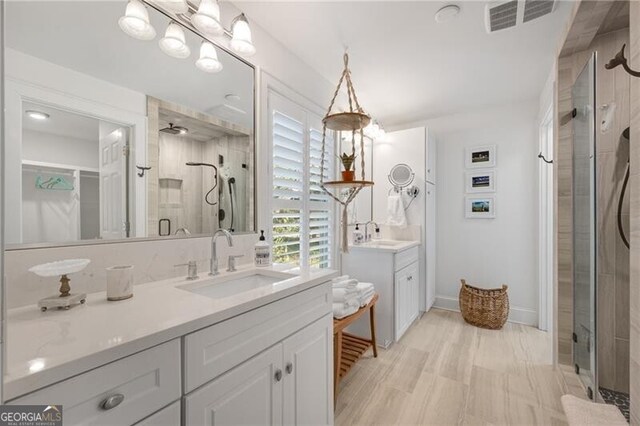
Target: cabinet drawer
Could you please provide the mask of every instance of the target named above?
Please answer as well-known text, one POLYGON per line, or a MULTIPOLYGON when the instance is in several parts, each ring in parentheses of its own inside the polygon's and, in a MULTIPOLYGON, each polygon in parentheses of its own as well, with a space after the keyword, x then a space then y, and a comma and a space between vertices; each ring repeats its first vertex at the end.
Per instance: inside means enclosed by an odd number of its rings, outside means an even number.
POLYGON ((419 255, 419 246, 416 246, 404 251, 400 252, 395 255, 395 271, 399 271, 412 263, 418 261, 419 255))
POLYGON ((136 426, 177 426, 181 424, 181 401, 177 401, 169 406, 157 412, 138 423, 136 423, 136 426))
POLYGON ((103 366, 11 401, 11 404, 59 404, 63 405, 63 419, 65 425, 87 424, 108 425, 130 425, 148 416, 180 398, 180 343, 177 339, 103 366), (121 403, 110 409, 102 409, 101 405, 107 398, 121 393, 124 397, 121 403))
POLYGON ((185 370, 185 393, 189 392, 229 370, 279 341, 294 333, 319 318, 332 311, 331 283, 326 283, 264 306, 186 336, 184 342, 185 370))

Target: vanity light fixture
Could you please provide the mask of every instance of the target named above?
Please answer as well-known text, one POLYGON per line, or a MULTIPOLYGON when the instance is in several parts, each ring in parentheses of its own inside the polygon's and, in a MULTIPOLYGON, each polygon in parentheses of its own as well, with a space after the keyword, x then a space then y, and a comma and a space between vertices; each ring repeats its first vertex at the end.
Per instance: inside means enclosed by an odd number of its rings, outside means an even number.
POLYGON ((220 21, 220 9, 217 0, 201 0, 200 4, 196 12, 191 17, 191 21, 194 26, 205 34, 212 36, 218 36, 224 34, 224 29, 220 21))
POLYGON ((162 0, 158 2, 167 9, 175 13, 180 14, 185 14, 188 12, 189 8, 186 0, 162 0))
POLYGON ((200 48, 200 54, 199 58, 196 62, 196 67, 205 72, 212 73, 216 73, 222 70, 223 66, 221 62, 219 61, 217 56, 217 52, 214 45, 207 41, 202 41, 200 48))
POLYGON ((26 115, 32 119, 40 121, 42 121, 46 120, 50 118, 50 115, 46 113, 40 111, 32 110, 29 110, 25 111, 26 115))
POLYGON ((244 13, 242 13, 232 21, 232 38, 230 42, 230 46, 233 51, 244 56, 250 56, 256 53, 256 49, 252 42, 252 37, 250 28, 248 22, 244 13))
POLYGON ((384 141, 386 137, 386 133, 383 127, 376 120, 372 120, 368 126, 364 130, 365 135, 374 140, 384 141))
POLYGON ((159 42, 160 47, 163 52, 170 56, 181 59, 187 58, 191 53, 190 49, 186 43, 184 31, 176 22, 171 21, 166 30, 165 35, 159 42))
POLYGON ((155 38, 156 32, 152 25, 150 24, 148 12, 144 4, 139 0, 129 0, 126 7, 125 15, 120 18, 118 22, 120 27, 127 35, 140 40, 151 40, 155 38))

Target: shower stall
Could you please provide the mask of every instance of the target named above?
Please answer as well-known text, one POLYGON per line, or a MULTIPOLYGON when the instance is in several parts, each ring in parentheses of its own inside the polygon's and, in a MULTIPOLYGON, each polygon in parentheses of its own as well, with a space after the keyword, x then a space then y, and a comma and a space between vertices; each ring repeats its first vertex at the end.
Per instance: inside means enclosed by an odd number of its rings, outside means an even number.
POLYGON ((577 56, 585 66, 577 72, 571 91, 572 111, 566 122, 571 128, 572 167, 571 171, 572 217, 572 287, 573 308, 572 359, 574 367, 592 400, 617 404, 624 415, 628 413, 629 371, 629 254, 627 239, 629 228, 629 205, 625 190, 628 177, 629 133, 629 76, 620 68, 615 71, 604 66, 628 37, 628 29, 596 36, 589 51, 577 56))

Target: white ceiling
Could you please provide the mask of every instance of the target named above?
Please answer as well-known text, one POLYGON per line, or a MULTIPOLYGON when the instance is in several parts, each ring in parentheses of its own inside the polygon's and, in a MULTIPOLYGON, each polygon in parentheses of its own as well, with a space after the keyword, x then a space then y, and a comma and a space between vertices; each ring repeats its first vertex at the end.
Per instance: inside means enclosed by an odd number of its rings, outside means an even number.
MULTIPOLYGON (((560 1, 552 14, 501 32, 487 34, 484 25, 484 1, 457 1, 462 11, 454 21, 438 25, 434 19, 435 12, 447 3, 440 1, 377 1, 301 2, 243 1, 238 4, 252 22, 257 23, 335 85, 340 77, 344 48, 348 47, 355 89, 364 108, 386 126, 395 125, 478 108, 537 98, 551 69, 557 44, 571 7, 570 2, 560 1)), ((327 104, 332 95, 327 93, 327 104)))
POLYGON ((126 0, 96 1, 30 1, 12 0, 6 2, 6 43, 8 47, 48 61, 142 93, 190 107, 249 128, 253 128, 253 69, 225 52, 218 49, 218 57, 225 67, 219 74, 207 74, 197 69, 194 64, 198 57, 201 39, 194 33, 185 30, 187 42, 191 49, 191 56, 186 59, 170 58, 159 49, 158 41, 164 34, 169 18, 148 7, 151 22, 158 33, 153 41, 142 41, 131 38, 119 29, 118 20, 125 12, 126 0), (227 103, 247 113, 234 113, 232 109, 221 107, 227 103), (225 100, 227 94, 239 95, 239 100, 225 100))
POLYGON ((99 127, 100 121, 94 118, 30 102, 23 102, 23 129, 59 136, 73 138, 87 141, 93 143, 97 143, 99 136, 99 127), (29 110, 33 110, 46 113, 50 117, 46 120, 36 120, 29 117, 25 112, 29 110))

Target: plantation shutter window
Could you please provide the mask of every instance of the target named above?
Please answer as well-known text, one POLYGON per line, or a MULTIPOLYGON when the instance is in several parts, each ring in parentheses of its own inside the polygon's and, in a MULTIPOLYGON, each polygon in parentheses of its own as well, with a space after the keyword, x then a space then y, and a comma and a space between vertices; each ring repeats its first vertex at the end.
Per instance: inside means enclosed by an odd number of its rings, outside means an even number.
MULTIPOLYGON (((335 208, 330 198, 320 187, 322 135, 320 117, 274 93, 269 93, 269 115, 271 119, 271 157, 272 161, 271 228, 273 263, 326 268, 331 267, 333 262, 334 212, 335 208)), ((334 163, 334 142, 331 136, 326 147, 324 178, 328 180, 333 177, 334 163)))

